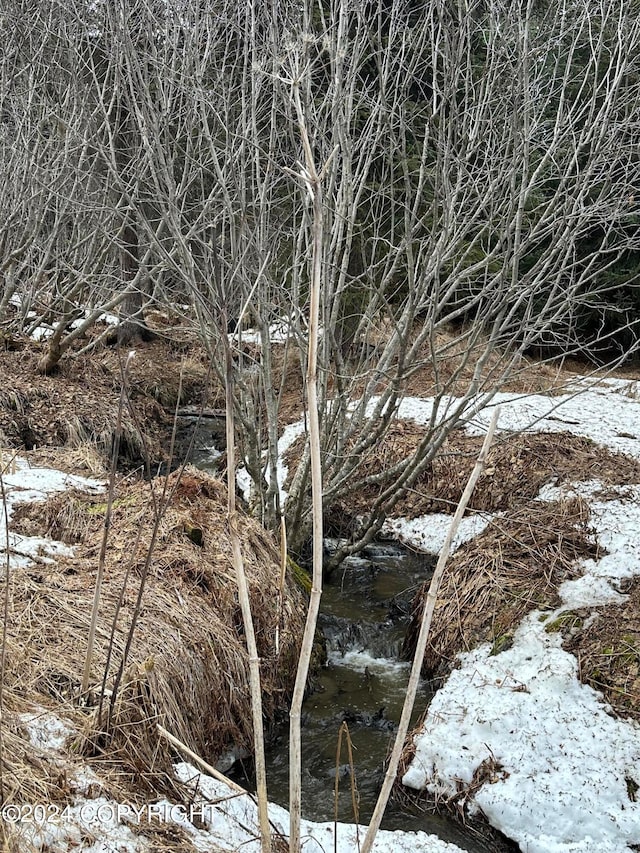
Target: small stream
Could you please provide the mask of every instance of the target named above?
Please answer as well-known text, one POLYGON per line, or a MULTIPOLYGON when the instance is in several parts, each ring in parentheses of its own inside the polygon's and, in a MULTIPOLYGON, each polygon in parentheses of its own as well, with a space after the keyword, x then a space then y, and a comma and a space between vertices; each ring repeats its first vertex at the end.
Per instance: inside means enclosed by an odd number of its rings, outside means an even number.
MULTIPOLYGON (((318 626, 326 641, 327 663, 302 708, 302 814, 311 821, 334 820, 336 774, 339 782, 338 820, 354 822, 350 769, 345 739, 339 760, 336 756, 339 730, 346 721, 352 744, 360 823, 369 823, 384 773, 384 763, 394 740, 409 677, 409 664, 401 660, 400 651, 409 620, 410 605, 416 591, 432 574, 436 558, 411 552, 395 542, 378 542, 369 546, 358 556, 347 558, 324 585, 318 626)), ((402 806, 391 800, 386 810, 382 828, 430 832, 472 853, 485 853, 498 849, 452 819, 402 806)), ((288 808, 289 787, 288 744, 288 721, 271 734, 266 754, 269 800, 288 808)), ((212 448, 208 423, 203 425, 190 461, 205 470, 215 470, 217 452, 212 448)), ((255 789, 251 762, 237 761, 225 774, 246 787, 255 789)), ((426 683, 421 685, 417 696, 412 725, 427 706, 432 695, 426 683)), ((339 544, 334 540, 324 540, 328 554, 339 544)))
MULTIPOLYGON (((408 620, 410 603, 417 588, 433 574, 434 558, 412 553, 393 542, 370 545, 360 556, 347 558, 323 589, 319 627, 326 640, 328 662, 320 676, 317 690, 307 697, 302 710, 302 813, 307 820, 322 821, 334 819, 336 771, 339 779, 338 819, 347 823, 354 821, 347 748, 344 739, 341 758, 336 758, 338 733, 344 720, 348 725, 352 743, 359 804, 359 821, 364 824, 369 822, 383 777, 385 759, 392 746, 406 691, 410 665, 401 661, 399 655, 408 620)), ((391 800, 381 826, 386 829, 420 830, 437 835, 473 853, 484 853, 488 848, 477 836, 449 818, 422 812, 410 813, 391 800)), ((269 800, 289 806, 288 729, 287 723, 274 733, 266 752, 269 800)), ((431 694, 424 683, 418 692, 413 724, 428 704, 431 694)), ((245 787, 255 781, 245 773, 241 761, 228 774, 245 787)), ((325 544, 330 549, 337 544, 329 540, 325 544)))

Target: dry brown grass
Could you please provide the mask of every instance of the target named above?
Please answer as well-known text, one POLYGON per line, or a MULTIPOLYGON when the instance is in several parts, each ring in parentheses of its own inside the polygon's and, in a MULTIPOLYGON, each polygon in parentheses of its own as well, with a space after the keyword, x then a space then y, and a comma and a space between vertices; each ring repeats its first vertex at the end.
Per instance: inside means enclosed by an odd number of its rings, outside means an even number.
MULTIPOLYGON (((38 374, 37 368, 43 346, 26 340, 19 349, 2 353, 0 361, 0 436, 5 446, 20 448, 64 447, 76 449, 92 445, 105 464, 110 455, 117 423, 121 383, 120 355, 117 350, 105 347, 96 352, 63 359, 57 372, 49 377, 38 374)), ((128 370, 128 393, 135 414, 125 407, 122 424, 121 460, 136 465, 146 457, 155 462, 164 460, 168 448, 174 408, 180 391, 182 404, 197 403, 215 393, 213 380, 209 373, 207 357, 203 350, 191 341, 188 352, 181 353, 170 340, 157 340, 139 346, 128 370)))
POLYGON ((582 682, 603 693, 606 700, 618 715, 640 721, 640 578, 634 578, 625 590, 628 596, 623 603, 600 608, 596 619, 587 621, 591 611, 571 611, 562 615, 546 629, 562 631, 564 648, 576 655, 579 665, 579 676, 582 682))
MULTIPOLYGON (((419 357, 413 367, 413 372, 402 390, 413 396, 431 396, 443 390, 454 395, 466 393, 473 378, 478 362, 485 352, 488 340, 481 336, 473 346, 469 347, 467 335, 471 330, 467 328, 441 329, 433 338, 433 350, 430 341, 425 342, 419 357), (434 350, 436 354, 437 372, 434 366, 434 350)), ((510 359, 500 349, 495 349, 485 361, 481 381, 484 388, 496 388, 500 384, 500 390, 516 393, 529 393, 556 394, 563 393, 568 383, 575 380, 576 375, 593 375, 598 372, 592 363, 574 358, 555 358, 542 361, 538 358, 523 356, 512 366, 510 374, 506 380, 501 376, 510 359)), ((638 365, 615 370, 611 375, 631 379, 638 378, 638 365)), ((607 372, 600 368, 599 374, 607 372)))
MULTIPOLYGON (((95 704, 106 662, 113 616, 124 581, 123 604, 115 634, 107 687, 111 686, 123 653, 153 527, 149 484, 121 481, 117 484, 92 673, 92 695, 87 709, 76 704, 84 659, 106 499, 75 492, 56 495, 43 504, 28 504, 15 510, 15 529, 29 534, 47 534, 75 544, 75 556, 12 571, 5 682, 4 779, 10 781, 13 801, 53 801, 65 796, 58 765, 49 753, 31 748, 19 715, 33 708, 51 709, 81 732, 74 748, 105 778, 109 776, 134 799, 182 794, 171 773, 172 749, 156 732, 157 722, 211 763, 227 746, 251 747, 252 737, 247 656, 225 516, 226 496, 225 486, 204 474, 188 468, 180 481, 172 474, 167 485, 176 491, 161 521, 144 593, 143 604, 130 655, 106 735, 104 714, 100 725, 95 704), (140 530, 140 547, 133 551, 140 530)), ((304 610, 300 589, 288 578, 281 610, 275 593, 279 575, 279 553, 272 539, 258 524, 243 516, 239 523, 261 664, 266 721, 286 707, 295 674, 304 610), (279 654, 274 646, 276 627, 280 627, 279 654)), ((164 480, 156 479, 152 487, 160 491, 164 480)))
MULTIPOLYGON (((486 469, 477 484, 470 502, 470 509, 480 511, 508 511, 537 495, 541 487, 555 479, 560 483, 597 478, 605 485, 640 483, 640 462, 624 455, 612 453, 589 439, 568 433, 500 434, 490 453, 486 469)), ((469 436, 457 429, 448 437, 436 459, 394 509, 392 516, 412 518, 433 512, 454 513, 482 444, 482 437, 469 436)), ((367 476, 380 475, 411 454, 425 434, 425 427, 409 421, 400 421, 393 424, 385 437, 362 462, 367 476)), ((356 489, 345 499, 329 510, 329 518, 352 518, 366 513, 385 486, 381 484, 356 489)), ((290 470, 302 447, 302 442, 300 438, 289 451, 290 470)))
MULTIPOLYGON (((549 609, 560 605, 557 590, 560 584, 581 574, 578 562, 581 558, 597 557, 599 553, 588 528, 589 511, 586 503, 578 498, 559 502, 530 501, 510 512, 508 517, 495 519, 485 531, 454 554, 441 585, 422 671, 425 677, 444 675, 453 667, 456 655, 486 641, 493 642, 496 653, 508 647, 514 631, 526 613, 534 609, 549 609)), ((424 585, 414 600, 411 626, 405 644, 405 653, 412 656, 429 585, 424 585)))

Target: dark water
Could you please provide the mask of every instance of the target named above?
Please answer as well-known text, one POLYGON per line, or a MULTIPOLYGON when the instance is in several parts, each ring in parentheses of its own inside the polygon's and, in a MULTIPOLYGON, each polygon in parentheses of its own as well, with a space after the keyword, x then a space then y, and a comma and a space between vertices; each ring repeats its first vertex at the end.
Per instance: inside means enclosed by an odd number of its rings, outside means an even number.
MULTIPOLYGON (((324 588, 319 626, 327 641, 328 663, 320 677, 318 687, 304 702, 302 724, 302 813, 305 818, 317 821, 334 820, 336 776, 339 786, 337 816, 340 821, 354 822, 354 796, 351 789, 351 769, 344 735, 341 754, 337 754, 339 731, 346 721, 351 740, 359 822, 368 824, 384 773, 384 761, 392 746, 407 686, 409 665, 398 660, 413 593, 432 573, 434 563, 432 557, 412 554, 394 543, 381 543, 366 550, 361 557, 348 558, 324 588)), ((483 853, 488 849, 476 836, 452 820, 422 812, 412 813, 391 801, 381 827, 388 829, 421 830, 438 836, 474 853, 483 853)), ((288 724, 273 734, 266 756, 269 799, 288 807, 288 724)), ((417 697, 413 721, 426 708, 431 694, 424 684, 417 697)), ((252 783, 239 762, 228 774, 245 786, 252 783)))

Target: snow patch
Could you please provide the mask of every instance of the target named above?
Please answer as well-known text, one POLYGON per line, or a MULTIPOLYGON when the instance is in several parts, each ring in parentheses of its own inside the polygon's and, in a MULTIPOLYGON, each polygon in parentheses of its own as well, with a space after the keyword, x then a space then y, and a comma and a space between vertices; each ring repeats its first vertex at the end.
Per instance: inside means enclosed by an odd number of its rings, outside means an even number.
POLYGON ((75 733, 74 729, 53 713, 44 709, 39 711, 20 714, 17 718, 18 723, 26 728, 31 744, 39 749, 60 752, 63 748, 68 738, 75 733))
POLYGON ((492 823, 530 853, 591 853, 595 850, 621 853, 638 840, 640 832, 640 803, 630 801, 626 779, 632 778, 640 785, 640 726, 611 717, 597 692, 577 681, 577 660, 561 648, 561 635, 547 632, 538 612, 527 615, 516 634, 512 648, 492 657, 488 643, 460 657, 461 668, 452 672, 444 688, 433 698, 422 732, 415 738, 416 754, 402 781, 406 786, 448 796, 459 793, 459 782, 468 787, 481 765, 493 768, 493 778, 473 795, 473 802, 492 823))
MULTIPOLYGON (((433 513, 411 519, 406 518, 388 519, 384 524, 381 530, 382 536, 391 536, 409 547, 428 554, 436 555, 440 553, 452 521, 452 515, 441 513, 433 513)), ((463 517, 452 543, 452 552, 466 542, 471 540, 483 532, 496 516, 486 513, 479 513, 474 515, 463 517)))
MULTIPOLYGON (((31 468, 25 459, 11 456, 7 462, 0 454, 3 471, 2 476, 5 498, 7 517, 10 522, 15 504, 24 502, 28 503, 44 501, 50 494, 72 488, 78 488, 93 494, 104 491, 104 483, 98 480, 67 474, 57 470, 45 468, 31 468)), ((7 539, 6 524, 0 523, 0 553, 9 551, 11 567, 15 568, 29 566, 36 558, 50 563, 62 555, 70 556, 74 550, 62 543, 47 537, 25 536, 10 531, 7 539)))
MULTIPOLYGON (((241 850, 245 853, 260 853, 261 847, 258 835, 258 822, 257 807, 251 797, 233 792, 225 783, 201 774, 190 764, 181 763, 174 766, 179 779, 194 787, 205 803, 215 803, 215 811, 206 819, 208 832, 198 831, 192 833, 192 839, 200 851, 210 850, 214 844, 224 850, 241 850)), ((317 823, 302 819, 301 824, 301 836, 303 853, 325 853, 330 850, 335 850, 339 853, 351 853, 358 848, 358 837, 362 842, 366 827, 357 827, 353 824, 327 822, 317 823)), ((375 853, 460 853, 460 848, 427 833, 380 830, 372 848, 375 853)), ((279 805, 269 804, 269 815, 273 827, 287 837, 289 832, 289 813, 279 805)))

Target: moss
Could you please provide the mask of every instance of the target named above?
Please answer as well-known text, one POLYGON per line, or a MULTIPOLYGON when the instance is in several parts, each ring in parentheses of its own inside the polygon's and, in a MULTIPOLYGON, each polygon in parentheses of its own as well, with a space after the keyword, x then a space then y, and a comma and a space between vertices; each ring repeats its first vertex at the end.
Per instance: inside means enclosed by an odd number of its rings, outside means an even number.
POLYGON ((620 639, 619 643, 614 646, 606 646, 603 650, 603 655, 617 658, 616 667, 619 663, 624 668, 636 663, 640 663, 640 644, 638 644, 638 636, 631 634, 625 634, 620 639))
POLYGON ((203 533, 202 529, 190 523, 185 521, 184 526, 184 531, 187 537, 195 544, 200 547, 204 546, 203 545, 203 533))
POLYGON ((583 626, 583 619, 580 615, 573 611, 568 611, 563 613, 550 622, 545 627, 545 632, 549 634, 569 632, 581 629, 583 626))
MULTIPOLYGON (((101 516, 106 514, 108 505, 107 502, 95 503, 88 505, 84 502, 78 501, 78 506, 83 508, 88 515, 99 515, 101 516)), ((122 498, 115 498, 112 502, 112 510, 120 507, 136 505, 136 501, 130 496, 126 496, 122 498)))
POLYGON ((637 794, 640 789, 640 785, 636 781, 630 777, 626 777, 625 781, 626 783, 628 796, 631 802, 637 802, 637 794))
POLYGON ((498 636, 494 638, 490 654, 490 656, 494 656, 510 649, 513 645, 513 635, 506 633, 498 636))
POLYGON ((311 578, 307 572, 288 555, 287 560, 288 567, 295 582, 299 586, 309 595, 311 591, 312 583, 311 578))

